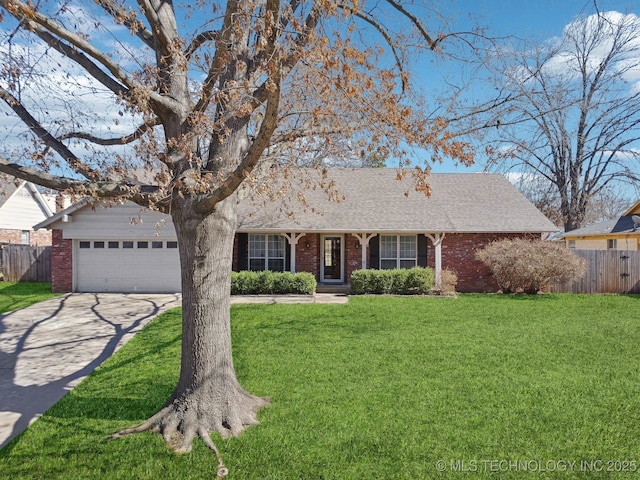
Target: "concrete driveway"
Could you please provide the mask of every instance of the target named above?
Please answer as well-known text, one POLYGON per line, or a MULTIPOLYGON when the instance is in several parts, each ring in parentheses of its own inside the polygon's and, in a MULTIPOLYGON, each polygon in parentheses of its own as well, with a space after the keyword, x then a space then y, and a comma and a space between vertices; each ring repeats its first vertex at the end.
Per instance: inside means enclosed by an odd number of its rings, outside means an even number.
POLYGON ((110 356, 153 318, 167 309, 180 304, 180 296, 172 294, 69 294, 58 298, 45 301, 18 311, 0 315, 0 449, 21 432, 110 356))

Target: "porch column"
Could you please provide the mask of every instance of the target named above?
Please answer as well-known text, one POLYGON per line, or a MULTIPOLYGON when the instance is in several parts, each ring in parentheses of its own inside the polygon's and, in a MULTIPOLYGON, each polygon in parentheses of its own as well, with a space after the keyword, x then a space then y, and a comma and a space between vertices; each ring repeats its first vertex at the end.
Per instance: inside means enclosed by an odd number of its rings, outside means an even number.
POLYGON ((292 232, 290 233, 284 233, 282 234, 287 240, 291 248, 290 253, 291 258, 290 259, 290 272, 295 274, 296 270, 296 246, 300 238, 302 238, 306 233, 298 233, 292 232))
POLYGON ((374 233, 370 234, 362 233, 358 234, 356 233, 352 233, 358 240, 361 246, 361 268, 366 270, 367 266, 367 249, 370 239, 377 235, 374 233))
POLYGON ((441 256, 441 244, 445 236, 445 233, 438 233, 434 234, 425 234, 425 236, 431 240, 435 248, 435 288, 440 289, 442 285, 441 282, 442 262, 441 256))

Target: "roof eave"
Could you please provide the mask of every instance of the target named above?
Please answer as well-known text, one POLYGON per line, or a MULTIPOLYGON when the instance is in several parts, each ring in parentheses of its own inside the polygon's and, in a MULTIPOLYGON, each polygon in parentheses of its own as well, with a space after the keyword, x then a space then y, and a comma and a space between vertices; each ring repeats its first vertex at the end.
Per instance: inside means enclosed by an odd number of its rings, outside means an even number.
POLYGON ((93 199, 89 198, 85 198, 81 200, 61 211, 55 214, 43 221, 32 227, 37 230, 38 229, 45 228, 50 229, 52 225, 62 219, 66 215, 70 215, 82 208, 90 204, 93 199))

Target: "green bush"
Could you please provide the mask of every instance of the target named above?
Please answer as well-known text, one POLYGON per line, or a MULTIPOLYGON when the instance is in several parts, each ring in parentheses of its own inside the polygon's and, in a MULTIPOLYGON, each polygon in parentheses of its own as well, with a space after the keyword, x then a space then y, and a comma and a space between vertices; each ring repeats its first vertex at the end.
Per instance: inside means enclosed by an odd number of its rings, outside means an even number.
POLYGON ((357 295, 370 294, 420 295, 429 293, 433 285, 434 276, 432 268, 415 267, 410 269, 380 270, 357 270, 351 273, 351 292, 357 295))
POLYGON ((272 294, 315 294, 316 282, 315 278, 311 273, 303 272, 293 274, 289 272, 280 272, 262 271, 258 272, 246 271, 232 273, 231 292, 232 295, 249 295, 272 294))
POLYGON ((585 266, 584 260, 571 252, 563 244, 553 243, 548 241, 521 239, 506 239, 491 243, 476 253, 476 258, 486 264, 491 270, 501 290, 505 293, 536 293, 552 283, 569 281, 583 275, 585 266))

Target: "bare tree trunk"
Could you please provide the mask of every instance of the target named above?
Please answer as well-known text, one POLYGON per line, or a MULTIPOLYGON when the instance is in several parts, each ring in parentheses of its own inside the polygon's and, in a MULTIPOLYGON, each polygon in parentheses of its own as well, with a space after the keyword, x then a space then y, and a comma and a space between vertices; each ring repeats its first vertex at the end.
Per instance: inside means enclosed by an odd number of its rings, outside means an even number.
POLYGON ((235 194, 217 204, 213 212, 207 213, 199 212, 192 199, 175 199, 172 215, 177 235, 180 255, 182 286, 182 342, 180 378, 177 386, 163 408, 145 423, 119 432, 116 437, 147 430, 160 431, 170 447, 181 453, 190 451, 193 439, 198 435, 212 448, 209 432, 216 431, 224 438, 240 434, 247 426, 258 423, 256 412, 270 400, 251 395, 242 388, 237 380, 232 357, 230 326, 230 288, 233 245, 236 226, 237 199, 235 194))

